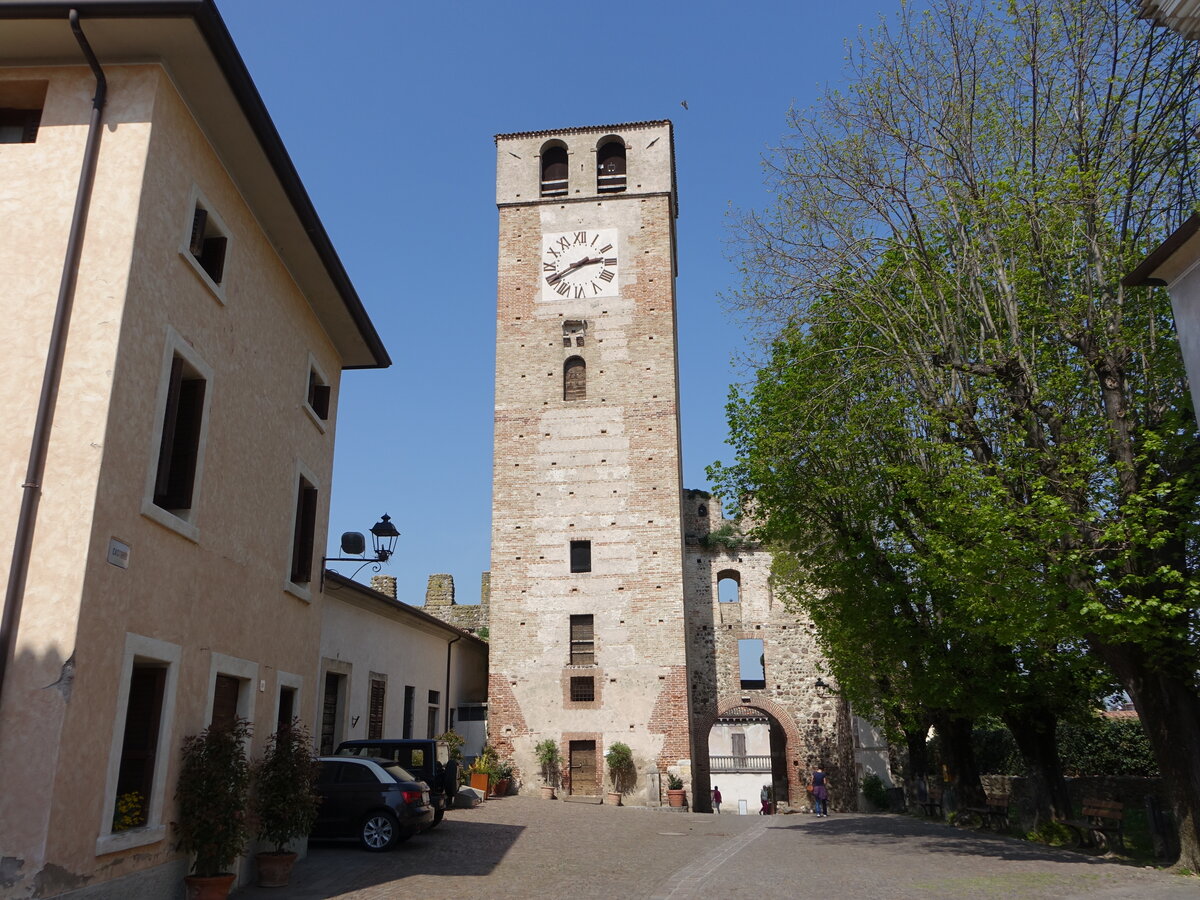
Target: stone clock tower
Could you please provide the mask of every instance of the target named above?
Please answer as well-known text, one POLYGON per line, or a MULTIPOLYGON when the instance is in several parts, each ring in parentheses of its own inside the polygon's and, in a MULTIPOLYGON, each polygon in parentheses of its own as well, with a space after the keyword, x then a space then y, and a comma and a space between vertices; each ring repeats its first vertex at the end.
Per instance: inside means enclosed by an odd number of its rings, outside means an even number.
POLYGON ((654 774, 690 761, 692 750, 686 651, 674 278, 676 198, 671 122, 659 121, 496 136, 499 243, 490 636, 489 739, 514 761, 531 791, 539 782, 534 746, 549 738, 560 748, 571 795, 601 795, 607 788, 603 755, 617 740, 631 747, 638 772, 633 799, 654 804, 661 788, 654 774))

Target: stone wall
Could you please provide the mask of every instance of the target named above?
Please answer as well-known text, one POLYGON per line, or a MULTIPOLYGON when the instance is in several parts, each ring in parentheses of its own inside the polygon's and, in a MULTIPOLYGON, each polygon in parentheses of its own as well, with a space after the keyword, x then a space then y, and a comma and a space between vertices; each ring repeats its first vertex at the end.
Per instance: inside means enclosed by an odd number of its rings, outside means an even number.
POLYGON ((481 630, 489 626, 489 573, 483 573, 481 603, 460 605, 456 603, 453 575, 447 574, 434 574, 429 576, 424 606, 424 611, 433 616, 473 635, 480 635, 481 630))

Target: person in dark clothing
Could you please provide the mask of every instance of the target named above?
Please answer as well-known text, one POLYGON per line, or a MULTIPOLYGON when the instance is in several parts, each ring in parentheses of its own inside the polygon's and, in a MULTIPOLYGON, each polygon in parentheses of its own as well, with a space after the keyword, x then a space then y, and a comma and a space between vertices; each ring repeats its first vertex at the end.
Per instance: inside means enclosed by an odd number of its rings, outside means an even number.
POLYGON ((818 765, 812 774, 812 792, 815 816, 824 817, 828 816, 826 775, 823 771, 822 766, 818 765))
POLYGON ((712 790, 712 803, 715 814, 720 814, 720 807, 722 800, 722 796, 717 786, 714 786, 712 790))

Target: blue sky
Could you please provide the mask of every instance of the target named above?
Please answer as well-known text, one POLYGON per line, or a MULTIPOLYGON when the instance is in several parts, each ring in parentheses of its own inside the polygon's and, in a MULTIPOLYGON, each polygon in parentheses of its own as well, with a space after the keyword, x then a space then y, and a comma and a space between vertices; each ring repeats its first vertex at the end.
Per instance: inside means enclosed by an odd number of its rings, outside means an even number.
MULTIPOLYGON (((745 374, 732 360, 747 347, 744 331, 718 299, 740 281, 728 249, 732 214, 767 204, 761 160, 784 134, 789 106, 808 106, 825 86, 842 84, 846 41, 895 13, 900 0, 846 0, 831 4, 791 2, 597 4, 318 2, 314 0, 218 0, 223 16, 346 268, 394 361, 391 369, 345 372, 340 399, 329 531, 332 556, 342 531, 365 531, 386 511, 402 534, 387 573, 397 576, 400 598, 420 605, 429 573, 452 573, 459 603, 478 602, 480 574, 489 567, 497 225, 494 134, 668 118, 674 121, 679 199, 677 284, 684 486, 706 489, 705 466, 728 456, 724 408, 730 384, 745 374)), ((355 566, 332 564, 349 576, 355 566)))

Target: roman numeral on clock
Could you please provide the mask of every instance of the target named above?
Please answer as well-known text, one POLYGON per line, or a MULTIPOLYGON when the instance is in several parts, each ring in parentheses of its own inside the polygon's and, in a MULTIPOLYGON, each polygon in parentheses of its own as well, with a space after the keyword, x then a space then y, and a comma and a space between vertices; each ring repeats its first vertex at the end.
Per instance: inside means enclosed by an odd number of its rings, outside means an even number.
POLYGON ((598 277, 602 280, 606 282, 611 282, 614 277, 614 273, 607 269, 605 269, 600 272, 598 277))

